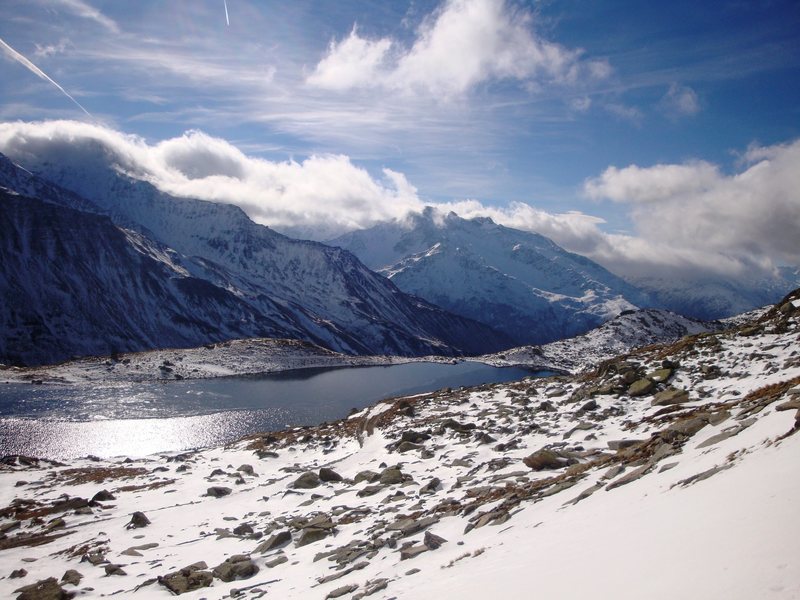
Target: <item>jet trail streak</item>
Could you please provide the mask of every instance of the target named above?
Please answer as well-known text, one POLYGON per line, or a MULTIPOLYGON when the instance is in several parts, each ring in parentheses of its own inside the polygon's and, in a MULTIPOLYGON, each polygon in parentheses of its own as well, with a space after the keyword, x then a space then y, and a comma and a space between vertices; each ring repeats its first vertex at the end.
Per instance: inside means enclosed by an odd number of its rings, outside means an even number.
POLYGON ((74 98, 61 86, 34 64, 24 56, 13 48, 0 38, 0 47, 7 56, 23 65, 37 76, 51 83, 84 112, 88 116, 93 119, 95 118, 74 98))
POLYGON ((226 0, 223 0, 225 11, 226 20, 226 24, 229 26, 230 25, 228 12, 226 0))

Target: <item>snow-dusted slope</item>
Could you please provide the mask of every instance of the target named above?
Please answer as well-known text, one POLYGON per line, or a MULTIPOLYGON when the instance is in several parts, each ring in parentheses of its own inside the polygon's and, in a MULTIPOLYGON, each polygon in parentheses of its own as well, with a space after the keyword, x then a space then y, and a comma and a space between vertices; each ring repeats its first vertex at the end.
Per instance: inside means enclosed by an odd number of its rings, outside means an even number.
POLYGON ((717 278, 690 279, 686 280, 643 277, 631 281, 650 295, 656 305, 691 317, 708 320, 724 318, 739 314, 767 304, 773 303, 800 284, 800 269, 783 267, 773 276, 758 276, 745 279, 729 280, 717 278))
POLYGON ((582 333, 628 309, 648 304, 648 300, 640 291, 585 257, 567 252, 543 236, 498 225, 486 218, 462 219, 453 213, 443 216, 429 208, 420 214, 412 215, 404 222, 395 221, 345 235, 329 242, 352 251, 367 264, 385 274, 400 288, 459 314, 480 320, 509 335, 519 344, 542 343, 582 333))
POLYGON ((107 217, 63 207, 0 190, 0 362, 35 364, 65 360, 76 355, 94 355, 149 348, 195 345, 203 342, 255 336, 286 337, 288 331, 235 294, 192 276, 171 260, 169 252, 152 244, 135 233, 118 228, 107 217))
POLYGON ((443 391, 383 402, 339 422, 257 435, 228 447, 107 461, 77 459, 66 465, 13 456, 0 463, 0 593, 8 598, 27 586, 91 598, 168 598, 183 592, 187 598, 387 599, 420 600, 505 598, 664 600, 675 598, 796 600, 800 595, 798 523, 800 439, 800 292, 763 317, 740 328, 650 347, 608 362, 587 374, 443 391))
MULTIPOLYGON (((401 355, 479 353, 489 348, 498 349, 510 345, 506 339, 486 326, 446 312, 419 299, 404 294, 384 278, 373 273, 348 252, 316 243, 292 240, 252 222, 237 206, 167 196, 147 183, 118 173, 100 146, 70 152, 66 147, 54 158, 49 154, 24 156, 30 171, 40 169, 48 180, 44 182, 21 170, 0 169, 0 185, 13 190, 18 184, 25 191, 34 191, 52 203, 75 206, 75 194, 88 200, 85 205, 110 216, 116 225, 136 231, 143 244, 168 248, 183 271, 205 285, 234 295, 261 315, 283 335, 312 342, 346 353, 391 354, 401 355), (61 186, 70 190, 71 194, 60 191, 61 186)), ((147 339, 159 348, 170 342, 147 339)), ((261 326, 262 335, 269 329, 261 326)), ((198 338, 193 345, 204 342, 198 338)))
POLYGON ((531 368, 572 373, 583 371, 602 361, 646 345, 669 342, 688 335, 711 332, 734 326, 739 323, 705 322, 689 318, 661 309, 646 309, 637 311, 627 311, 598 327, 582 335, 549 343, 541 346, 523 346, 479 358, 483 362, 498 366, 523 366, 531 368))

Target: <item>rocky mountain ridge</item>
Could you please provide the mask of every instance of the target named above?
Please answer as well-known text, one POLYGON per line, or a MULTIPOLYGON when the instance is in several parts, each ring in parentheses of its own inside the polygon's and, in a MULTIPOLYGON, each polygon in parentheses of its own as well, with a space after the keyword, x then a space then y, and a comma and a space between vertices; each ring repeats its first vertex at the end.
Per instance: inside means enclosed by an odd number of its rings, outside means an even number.
MULTIPOLYGON (((164 195, 148 183, 114 170, 113 162, 97 148, 67 151, 64 165, 29 156, 29 170, 0 159, 0 185, 6 189, 0 209, 7 211, 5 239, 18 236, 24 227, 24 193, 32 193, 55 214, 59 206, 90 215, 104 215, 106 229, 99 238, 123 236, 127 241, 116 256, 107 252, 101 265, 88 247, 92 239, 74 240, 77 230, 62 219, 38 223, 25 239, 37 236, 62 240, 63 253, 36 257, 37 245, 7 247, 4 265, 8 279, 3 290, 7 327, 16 328, 14 347, 2 359, 32 363, 61 360, 75 354, 95 354, 173 346, 193 346, 238 337, 283 337, 308 341, 349 354, 449 355, 470 354, 511 346, 509 340, 484 325, 444 311, 420 299, 404 294, 384 278, 372 273, 350 253, 313 242, 293 240, 252 222, 238 207, 164 195), (44 305, 56 306, 61 293, 45 284, 53 270, 68 278, 70 294, 88 300, 87 310, 98 314, 98 325, 77 315, 74 327, 69 317, 38 309, 44 305), (157 270, 164 279, 151 287, 135 284, 136 276, 129 272, 140 256, 146 256, 151 280, 157 270), (48 347, 31 340, 18 339, 30 319, 56 343, 48 347), (13 290, 26 286, 22 278, 27 271, 40 285, 17 300, 13 290), (152 313, 154 324, 131 323, 127 307, 132 305, 132 311, 144 317, 152 313), (99 343, 114 328, 122 332, 105 344, 99 343), (113 266, 112 280, 102 281, 102 270, 113 266), (35 313, 26 321, 16 321, 18 311, 35 313), (108 307, 95 312, 91 302, 101 299, 108 307), (88 282, 100 283, 99 294, 91 294, 88 282), (35 165, 45 170, 46 179, 32 173, 35 165), (140 286, 137 293, 125 298, 131 284, 140 286), (211 315, 198 304, 209 302, 211 315), (177 286, 183 288, 177 292, 165 290, 177 286), (79 332, 86 331, 88 340, 83 340, 79 332), (34 300, 18 306, 17 301, 34 300)), ((72 212, 69 217, 84 222, 93 218, 72 212)))
POLYGON ((800 289, 763 314, 722 331, 692 334, 675 342, 642 347, 610 359, 581 374, 437 392, 386 401, 337 422, 256 435, 226 447, 106 461, 79 459, 68 465, 27 457, 4 457, 0 475, 0 594, 24 598, 114 595, 133 598, 189 594, 209 598, 403 598, 429 600, 443 598, 529 598, 532 590, 546 598, 618 597, 622 599, 675 597, 794 598, 800 591, 800 566, 791 560, 797 548, 796 509, 800 489, 796 472, 800 443, 800 289))
POLYGON ((518 345, 546 343, 584 333, 623 311, 651 305, 649 298, 639 290, 587 258, 566 251, 544 236, 498 225, 488 218, 464 219, 451 212, 445 216, 429 208, 419 214, 412 214, 404 221, 394 221, 377 225, 370 229, 353 232, 329 242, 350 250, 369 266, 384 274, 402 290, 417 295, 458 314, 482 321, 511 337, 518 345))

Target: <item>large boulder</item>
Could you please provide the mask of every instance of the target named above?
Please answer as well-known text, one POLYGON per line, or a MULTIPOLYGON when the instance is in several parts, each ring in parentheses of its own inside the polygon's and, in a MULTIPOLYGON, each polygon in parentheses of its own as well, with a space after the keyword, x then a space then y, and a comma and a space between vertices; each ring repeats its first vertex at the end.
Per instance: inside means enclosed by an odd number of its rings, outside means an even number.
POLYGON ((534 471, 550 470, 559 469, 568 466, 577 462, 575 458, 562 452, 550 449, 540 449, 523 459, 524 464, 534 471))

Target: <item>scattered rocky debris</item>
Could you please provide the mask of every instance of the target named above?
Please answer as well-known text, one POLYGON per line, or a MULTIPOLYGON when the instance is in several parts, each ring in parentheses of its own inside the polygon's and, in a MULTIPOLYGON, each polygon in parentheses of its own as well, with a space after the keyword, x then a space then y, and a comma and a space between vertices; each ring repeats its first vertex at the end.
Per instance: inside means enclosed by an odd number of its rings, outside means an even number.
POLYGON ((796 443, 800 420, 800 293, 756 319, 728 330, 698 333, 671 343, 643 347, 604 361, 579 374, 433 392, 384 402, 334 422, 255 435, 225 447, 147 457, 136 461, 76 459, 68 465, 15 455, 0 462, 0 596, 30 599, 109 596, 160 597, 196 592, 197 597, 406 598, 435 581, 441 568, 466 577, 474 565, 523 540, 537 540, 540 523, 565 522, 571 514, 589 515, 619 498, 646 498, 695 493, 724 480, 755 457, 782 451, 796 443))

